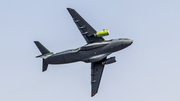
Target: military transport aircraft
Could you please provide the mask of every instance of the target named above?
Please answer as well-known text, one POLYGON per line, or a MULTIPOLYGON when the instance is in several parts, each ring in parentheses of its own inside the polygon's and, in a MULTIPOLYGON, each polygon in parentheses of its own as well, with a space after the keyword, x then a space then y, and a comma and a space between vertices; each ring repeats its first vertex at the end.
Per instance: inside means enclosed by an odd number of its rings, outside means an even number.
POLYGON ((110 64, 116 62, 116 58, 114 57, 107 58, 107 56, 114 52, 121 50, 127 47, 133 43, 133 41, 129 39, 125 38, 114 39, 110 40, 106 40, 102 37, 109 35, 109 31, 105 29, 101 31, 98 32, 81 17, 75 10, 71 8, 67 8, 67 9, 72 17, 74 19, 73 20, 80 31, 85 40, 86 40, 87 44, 83 46, 76 49, 73 49, 61 52, 54 54, 47 49, 38 41, 34 41, 34 42, 42 54, 42 55, 37 56, 37 58, 39 57, 43 59, 43 63, 42 70, 43 72, 47 70, 48 64, 63 64, 70 63, 74 62, 81 61, 88 63, 91 63, 91 96, 94 96, 98 91, 99 86, 104 67, 105 65, 110 64))

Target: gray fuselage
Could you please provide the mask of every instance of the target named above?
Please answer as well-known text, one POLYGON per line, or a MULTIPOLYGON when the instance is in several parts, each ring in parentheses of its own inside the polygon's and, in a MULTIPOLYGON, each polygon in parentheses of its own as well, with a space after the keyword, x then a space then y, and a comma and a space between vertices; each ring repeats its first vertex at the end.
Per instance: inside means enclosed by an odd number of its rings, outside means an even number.
POLYGON ((113 52, 115 52, 123 49, 127 47, 132 44, 133 41, 129 39, 124 39, 120 38, 122 39, 117 39, 109 40, 101 42, 100 42, 89 44, 86 45, 76 49, 70 50, 65 51, 54 54, 46 59, 46 63, 51 64, 62 64, 75 62, 79 61, 90 62, 97 62, 105 58, 110 54, 113 52))

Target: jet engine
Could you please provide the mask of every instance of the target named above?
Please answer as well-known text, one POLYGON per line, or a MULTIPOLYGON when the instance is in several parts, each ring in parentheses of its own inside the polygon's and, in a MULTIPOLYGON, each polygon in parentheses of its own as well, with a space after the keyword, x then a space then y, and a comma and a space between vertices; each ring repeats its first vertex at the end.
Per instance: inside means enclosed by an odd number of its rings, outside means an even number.
POLYGON ((100 31, 94 34, 95 37, 101 37, 109 35, 109 31, 105 29, 102 31, 100 31))
POLYGON ((110 64, 116 62, 116 58, 115 57, 111 57, 107 59, 103 62, 102 63, 104 66, 106 64, 110 64))

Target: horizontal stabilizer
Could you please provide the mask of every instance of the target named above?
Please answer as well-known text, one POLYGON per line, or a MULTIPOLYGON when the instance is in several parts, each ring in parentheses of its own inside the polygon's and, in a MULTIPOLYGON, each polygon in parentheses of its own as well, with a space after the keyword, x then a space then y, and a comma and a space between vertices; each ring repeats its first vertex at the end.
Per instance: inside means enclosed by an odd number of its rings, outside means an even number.
POLYGON ((45 59, 51 56, 52 54, 53 56, 53 52, 50 52, 52 53, 48 53, 43 55, 36 56, 36 58, 41 58, 45 59))

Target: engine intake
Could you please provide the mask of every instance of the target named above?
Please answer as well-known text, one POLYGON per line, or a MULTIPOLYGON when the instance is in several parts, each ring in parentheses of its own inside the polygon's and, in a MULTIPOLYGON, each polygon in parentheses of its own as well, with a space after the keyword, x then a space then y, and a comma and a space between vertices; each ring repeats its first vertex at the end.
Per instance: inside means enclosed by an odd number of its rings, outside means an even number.
POLYGON ((116 58, 115 57, 111 57, 107 59, 103 62, 102 63, 104 66, 106 64, 110 64, 116 62, 116 58))
POLYGON ((96 37, 101 37, 109 35, 109 31, 104 29, 103 31, 100 31, 93 35, 96 37))

